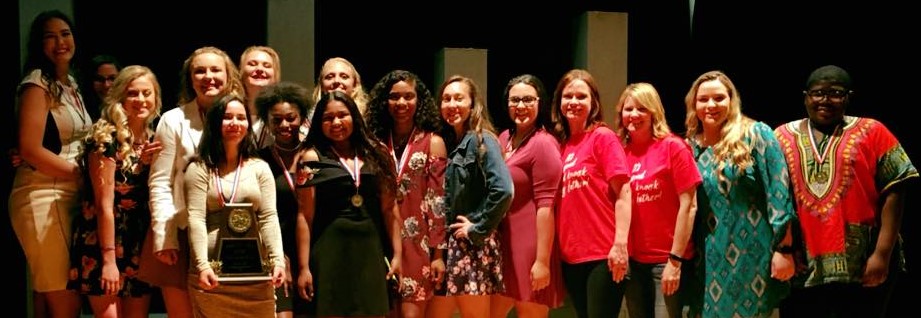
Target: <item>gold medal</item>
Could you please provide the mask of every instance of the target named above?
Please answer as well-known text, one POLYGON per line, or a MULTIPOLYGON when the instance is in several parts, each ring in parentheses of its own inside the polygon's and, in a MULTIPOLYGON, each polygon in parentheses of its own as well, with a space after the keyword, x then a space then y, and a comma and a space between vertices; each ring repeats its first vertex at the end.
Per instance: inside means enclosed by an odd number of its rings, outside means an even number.
POLYGON ((825 172, 821 170, 815 174, 815 181, 822 184, 826 183, 828 180, 828 174, 825 172))
POLYGON ((354 207, 361 207, 363 203, 363 197, 359 194, 357 193, 352 196, 351 197, 351 202, 354 207))

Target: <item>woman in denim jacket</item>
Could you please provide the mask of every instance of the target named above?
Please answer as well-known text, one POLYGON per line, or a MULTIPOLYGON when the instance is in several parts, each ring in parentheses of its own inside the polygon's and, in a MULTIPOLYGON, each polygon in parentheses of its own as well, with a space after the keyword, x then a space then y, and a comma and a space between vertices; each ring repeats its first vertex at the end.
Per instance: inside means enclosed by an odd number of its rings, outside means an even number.
POLYGON ((502 264, 497 228, 510 206, 513 190, 513 185, 484 103, 479 95, 477 86, 471 79, 460 76, 453 76, 441 86, 441 114, 446 123, 443 135, 449 153, 445 179, 445 190, 446 222, 455 222, 449 226, 446 237, 448 246, 446 272, 445 297, 437 297, 429 312, 434 317, 449 317, 456 304, 463 317, 485 317, 489 316, 490 296, 504 291, 501 268, 502 264))

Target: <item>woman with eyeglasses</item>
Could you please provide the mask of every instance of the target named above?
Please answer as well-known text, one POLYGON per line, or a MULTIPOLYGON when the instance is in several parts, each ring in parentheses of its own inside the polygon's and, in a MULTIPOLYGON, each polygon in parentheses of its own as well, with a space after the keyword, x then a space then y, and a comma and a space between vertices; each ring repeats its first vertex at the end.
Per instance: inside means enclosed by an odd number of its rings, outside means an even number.
POLYGON ((751 119, 742 113, 739 92, 729 77, 719 71, 711 71, 698 76, 685 97, 687 140, 691 146, 702 180, 697 192, 697 215, 693 235, 699 261, 695 263, 698 283, 690 291, 692 313, 706 317, 766 317, 771 315, 779 303, 789 292, 789 281, 794 271, 794 263, 788 249, 792 243, 790 228, 795 216, 789 185, 789 178, 781 147, 768 125, 751 119))
POLYGON ((526 74, 510 79, 505 91, 508 104, 508 115, 515 126, 499 134, 499 143, 511 175, 515 191, 508 213, 499 225, 499 234, 503 263, 503 279, 506 287, 505 292, 491 296, 491 317, 505 317, 514 306, 518 317, 547 317, 550 309, 559 307, 562 303, 564 294, 558 256, 554 247, 554 206, 562 171, 558 141, 546 130, 552 125, 550 121, 550 102, 547 98, 543 84, 536 76, 526 74))
POLYGON ((791 172, 791 184, 796 197, 796 207, 804 246, 795 246, 806 253, 796 253, 805 263, 794 282, 793 292, 781 308, 781 316, 827 317, 883 317, 898 274, 904 269, 904 259, 899 240, 906 181, 917 180, 918 172, 895 136, 878 120, 844 115, 852 99, 852 82, 849 74, 839 66, 827 65, 814 70, 807 80, 804 101, 807 117, 784 124, 775 130, 791 172))
POLYGON ((84 87, 92 87, 95 94, 87 94, 85 97, 88 111, 94 119, 98 119, 101 111, 104 106, 104 101, 107 94, 111 87, 114 86, 114 82, 118 74, 122 67, 116 58, 110 55, 101 54, 93 57, 90 61, 86 71, 90 76, 84 87))

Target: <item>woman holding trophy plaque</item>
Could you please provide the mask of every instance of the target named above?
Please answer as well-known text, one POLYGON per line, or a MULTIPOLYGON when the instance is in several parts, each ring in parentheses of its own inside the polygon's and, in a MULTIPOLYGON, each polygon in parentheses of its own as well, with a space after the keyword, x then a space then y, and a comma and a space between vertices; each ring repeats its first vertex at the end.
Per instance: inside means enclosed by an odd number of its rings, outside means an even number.
POLYGON ((284 280, 285 267, 280 228, 277 216, 274 177, 267 163, 258 157, 253 141, 253 133, 250 127, 250 116, 242 98, 233 93, 220 98, 207 112, 205 126, 198 152, 199 156, 188 167, 185 176, 186 197, 189 214, 189 237, 192 259, 190 268, 189 287, 196 317, 231 317, 244 313, 253 317, 274 317, 275 309, 274 288, 280 286, 284 280))

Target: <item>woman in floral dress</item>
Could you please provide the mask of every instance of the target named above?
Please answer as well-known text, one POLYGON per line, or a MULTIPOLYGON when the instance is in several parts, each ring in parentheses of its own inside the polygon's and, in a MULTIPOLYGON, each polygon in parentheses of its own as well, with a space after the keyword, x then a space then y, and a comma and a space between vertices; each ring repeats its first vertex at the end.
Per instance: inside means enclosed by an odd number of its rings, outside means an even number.
POLYGON ((397 202, 402 220, 403 276, 400 283, 402 296, 400 310, 403 317, 425 317, 427 302, 433 298, 435 288, 443 278, 445 267, 441 250, 446 248, 444 240, 444 207, 443 203, 446 151, 443 139, 434 133, 440 129, 439 111, 430 92, 422 81, 413 73, 401 70, 388 72, 373 88, 366 120, 373 134, 387 145, 396 163, 398 190, 397 202))
POLYGON ((105 102, 101 117, 85 140, 82 169, 89 174, 85 179, 93 193, 85 195, 81 216, 75 217, 71 253, 71 267, 68 287, 88 296, 94 314, 98 317, 147 317, 152 286, 138 279, 139 257, 147 231, 150 225, 148 177, 152 157, 160 148, 159 144, 150 142, 153 132, 150 125, 158 115, 161 107, 160 88, 155 76, 148 67, 130 66, 120 72, 105 102))
POLYGON ((447 246, 445 283, 446 299, 436 299, 428 311, 430 317, 450 317, 454 306, 458 308, 462 317, 488 317, 491 296, 504 292, 501 247, 498 231, 498 226, 510 207, 514 190, 511 176, 505 162, 485 103, 478 87, 472 79, 455 74, 442 84, 439 95, 441 114, 446 125, 442 130, 442 135, 450 152, 445 171, 445 210, 447 226, 450 235, 446 235, 447 246))

